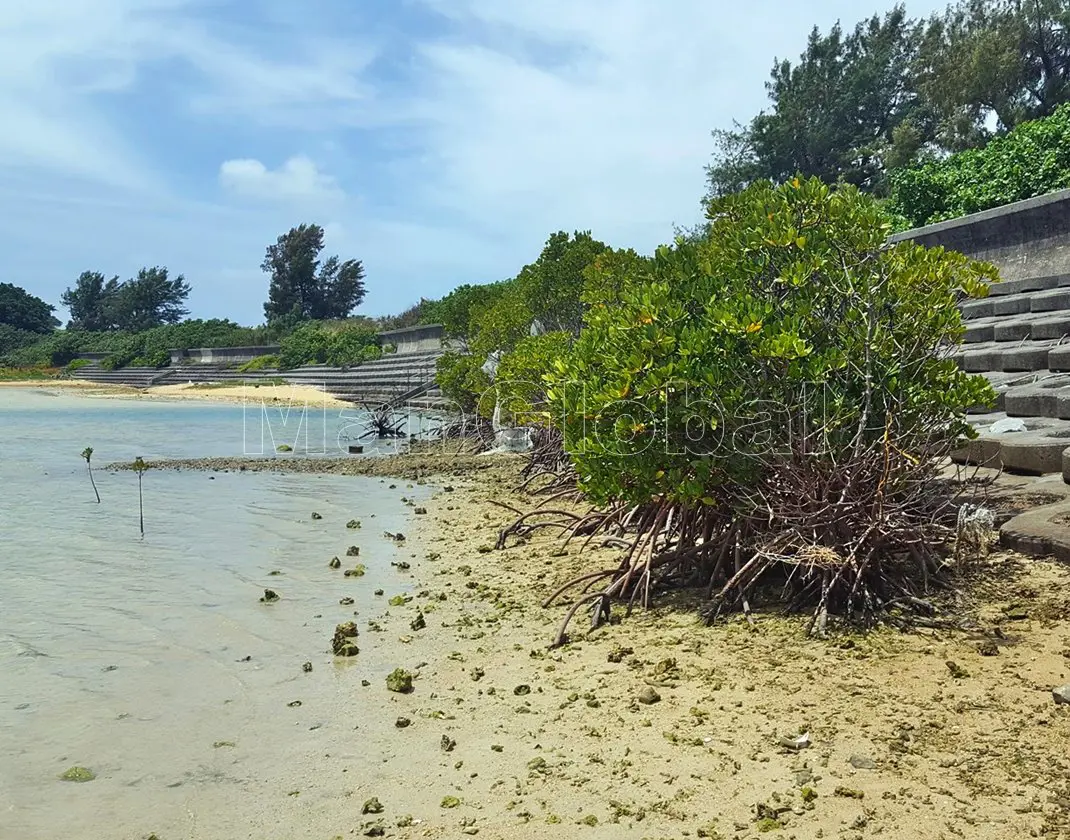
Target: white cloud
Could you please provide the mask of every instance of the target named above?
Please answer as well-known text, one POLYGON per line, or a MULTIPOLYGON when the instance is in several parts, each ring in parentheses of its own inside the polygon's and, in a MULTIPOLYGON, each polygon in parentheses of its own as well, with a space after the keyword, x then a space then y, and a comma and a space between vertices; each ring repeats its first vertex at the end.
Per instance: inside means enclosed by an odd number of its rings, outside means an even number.
MULTIPOLYGON (((862 15, 855 0, 819 0, 806 4, 761 0, 738 6, 701 0, 542 0, 533 4, 497 0, 408 0, 399 4, 355 4, 348 0, 317 0, 315 15, 286 0, 37 0, 0 4, 0 214, 14 221, 0 233, 0 276, 19 277, 51 300, 86 267, 127 276, 144 262, 165 262, 191 279, 195 314, 230 315, 250 322, 260 318, 262 249, 294 223, 329 223, 328 252, 364 260, 368 273, 368 312, 399 310, 422 295, 440 295, 458 283, 502 280, 534 258, 549 232, 586 227, 611 244, 649 250, 698 217, 711 130, 751 116, 767 104, 763 85, 776 56, 795 59, 815 23, 825 30, 839 17, 849 26, 862 15), (218 163, 241 148, 244 157, 218 163), (284 160, 296 148, 309 154, 284 160)), ((942 7, 945 0, 909 0, 908 12, 918 16, 942 7)))
POLYGON ((222 162, 219 172, 219 183, 230 192, 248 198, 276 201, 321 202, 336 201, 345 196, 333 178, 320 172, 315 163, 307 157, 298 155, 290 158, 277 169, 271 170, 257 159, 233 159, 222 162))

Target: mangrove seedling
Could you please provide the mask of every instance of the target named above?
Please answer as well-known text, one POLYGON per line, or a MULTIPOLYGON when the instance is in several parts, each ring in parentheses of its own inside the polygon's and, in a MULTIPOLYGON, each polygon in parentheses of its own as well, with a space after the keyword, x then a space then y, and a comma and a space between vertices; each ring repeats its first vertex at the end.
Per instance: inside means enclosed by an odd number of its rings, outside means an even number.
POLYGON ((86 462, 91 483, 98 505, 101 502, 99 493, 96 487, 91 465, 91 458, 94 451, 92 447, 87 447, 82 451, 81 455, 86 462))
POLYGON ((143 475, 148 467, 141 456, 137 456, 131 468, 136 472, 138 477, 139 497, 139 519, 141 535, 144 536, 143 498, 142 485, 143 475))

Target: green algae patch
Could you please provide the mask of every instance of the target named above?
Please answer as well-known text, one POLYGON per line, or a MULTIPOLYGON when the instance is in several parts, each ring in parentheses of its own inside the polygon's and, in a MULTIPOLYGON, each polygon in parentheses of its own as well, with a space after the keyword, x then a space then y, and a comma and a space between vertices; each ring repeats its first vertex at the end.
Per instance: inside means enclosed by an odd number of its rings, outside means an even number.
POLYGON ((388 690, 397 693, 411 693, 413 690, 413 678, 412 674, 398 667, 386 677, 386 686, 388 690))
POLYGON ((96 774, 91 770, 87 768, 79 766, 72 766, 59 776, 60 780, 71 782, 77 782, 79 783, 92 781, 96 778, 96 774))
POLYGON ((460 799, 454 796, 444 796, 440 804, 440 807, 446 809, 450 809, 458 807, 461 803, 460 799))

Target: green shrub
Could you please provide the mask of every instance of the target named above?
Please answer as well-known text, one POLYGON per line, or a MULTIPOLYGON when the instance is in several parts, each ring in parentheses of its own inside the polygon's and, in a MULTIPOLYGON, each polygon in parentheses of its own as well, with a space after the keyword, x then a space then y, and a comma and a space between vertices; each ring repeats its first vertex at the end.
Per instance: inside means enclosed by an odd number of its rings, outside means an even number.
POLYGON ((92 362, 88 359, 79 358, 71 361, 64 367, 64 372, 69 375, 83 368, 92 364, 92 362))
POLYGON ((471 354, 463 354, 452 351, 448 351, 437 360, 436 381, 444 397, 451 401, 454 407, 465 413, 474 413, 478 408, 481 414, 489 417, 493 411, 493 393, 490 380, 482 370, 483 359, 471 354))
POLYGON ((357 365, 372 358, 378 358, 381 353, 377 341, 377 331, 364 325, 354 327, 343 327, 329 332, 326 360, 327 364, 337 367, 357 365))
MULTIPOLYGON (((572 351, 559 361, 549 397, 583 488, 594 502, 639 508, 632 522, 644 533, 659 534, 667 521, 674 527, 656 539, 667 558, 657 572, 724 586, 715 603, 738 604, 764 572, 802 558, 788 581, 801 602, 855 609, 871 618, 879 600, 900 594, 903 579, 920 582, 935 567, 932 524, 950 510, 935 481, 937 464, 969 429, 964 411, 993 397, 985 379, 962 372, 945 350, 964 333, 957 303, 967 295, 985 295, 996 270, 958 254, 907 243, 886 247, 888 228, 876 203, 851 187, 834 190, 814 179, 776 187, 764 182, 711 204, 709 238, 660 248, 651 264, 639 264, 614 305, 596 304, 587 311, 586 325, 572 351)), ((645 550, 629 556, 638 566, 615 584, 620 595, 650 574, 645 550)))
POLYGON ((1061 106, 1049 117, 1021 124, 1004 136, 993 139, 983 148, 964 151, 941 159, 930 157, 908 167, 893 171, 890 177, 891 189, 890 211, 906 219, 910 226, 920 226, 1001 206, 1070 186, 1070 103, 1061 106))
POLYGON ((279 353, 280 369, 291 369, 305 365, 326 363, 330 339, 329 333, 318 323, 306 323, 299 326, 281 340, 279 353))
POLYGON ((256 372, 268 369, 275 369, 279 367, 280 361, 278 355, 260 355, 238 366, 237 370, 240 372, 256 372))
POLYGON ((572 343, 572 336, 565 332, 551 332, 521 339, 513 350, 502 355, 495 375, 492 399, 497 399, 502 404, 503 414, 510 416, 507 422, 517 425, 548 425, 552 418, 546 413, 545 398, 546 385, 545 378, 553 373, 556 364, 566 356, 572 343))

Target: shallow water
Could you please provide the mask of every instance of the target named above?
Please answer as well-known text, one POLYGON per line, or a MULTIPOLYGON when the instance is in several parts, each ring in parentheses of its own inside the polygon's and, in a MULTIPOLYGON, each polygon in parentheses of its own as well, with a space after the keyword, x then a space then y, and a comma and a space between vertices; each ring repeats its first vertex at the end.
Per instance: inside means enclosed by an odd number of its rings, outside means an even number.
MULTIPOLYGON (((143 838, 320 837, 349 831, 359 819, 359 806, 350 825, 336 824, 354 805, 340 801, 343 776, 324 786, 323 774, 370 773, 351 717, 366 678, 381 687, 384 675, 397 664, 379 649, 364 653, 365 620, 386 608, 372 590, 405 591, 410 577, 389 566, 399 551, 383 532, 409 530, 409 509, 399 497, 426 498, 430 489, 359 477, 150 471, 144 476, 145 536, 139 533, 137 476, 104 469, 109 462, 157 458, 258 454, 260 426, 242 406, 103 399, 0 389, 0 838, 143 838), (362 627, 362 655, 354 660, 334 660, 329 651, 334 624, 354 617, 362 627), (359 544, 367 576, 347 579, 326 565, 333 554, 352 567, 345 549, 359 544), (90 784, 59 781, 58 776, 71 765, 89 766, 98 776, 90 784), (90 444, 102 503, 96 504, 80 451, 90 444), (266 586, 281 593, 278 604, 258 603, 266 586), (345 529, 351 518, 362 520, 361 530, 345 529), (344 594, 355 598, 354 606, 338 605, 344 594)), ((337 447, 338 429, 354 423, 331 411, 324 420, 325 436, 311 435, 310 451, 337 447)), ((373 727, 386 723, 390 710, 363 708, 360 720, 373 727)))

